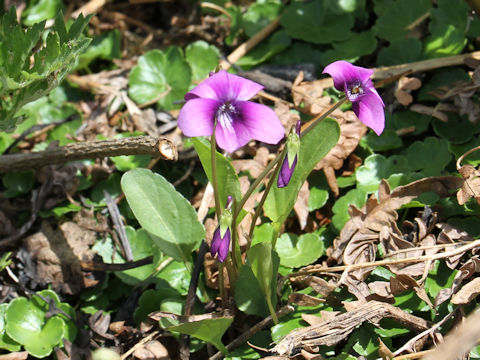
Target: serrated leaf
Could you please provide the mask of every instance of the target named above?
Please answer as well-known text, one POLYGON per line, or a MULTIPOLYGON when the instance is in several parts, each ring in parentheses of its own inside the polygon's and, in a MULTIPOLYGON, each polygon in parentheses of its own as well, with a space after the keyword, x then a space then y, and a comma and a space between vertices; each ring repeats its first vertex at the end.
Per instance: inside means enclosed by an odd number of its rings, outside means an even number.
POLYGON ((157 246, 166 254, 179 261, 191 262, 191 254, 200 244, 205 235, 203 225, 199 222, 195 211, 188 201, 179 193, 175 189, 165 178, 146 169, 135 169, 129 171, 122 176, 121 185, 129 205, 142 227, 153 235, 157 246))
POLYGON ((274 222, 280 224, 286 219, 294 205, 301 187, 312 170, 315 166, 328 152, 336 143, 339 137, 339 126, 335 120, 327 118, 301 139, 301 144, 298 162, 296 168, 288 186, 281 188, 273 186, 267 197, 265 204, 265 214, 274 222))

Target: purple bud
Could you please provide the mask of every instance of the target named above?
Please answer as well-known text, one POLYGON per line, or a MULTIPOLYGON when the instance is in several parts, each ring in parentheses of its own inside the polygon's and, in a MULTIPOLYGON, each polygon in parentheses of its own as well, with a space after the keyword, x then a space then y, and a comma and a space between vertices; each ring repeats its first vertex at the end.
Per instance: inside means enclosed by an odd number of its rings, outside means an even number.
POLYGON ((297 157, 296 155, 291 168, 290 169, 288 162, 288 156, 285 156, 282 165, 277 181, 277 187, 280 188, 286 187, 290 181, 291 178, 297 163, 297 157))
POLYGON ((301 128, 301 121, 299 121, 301 120, 297 121, 295 129, 297 135, 300 136, 301 128))
POLYGON ((228 227, 225 233, 223 238, 221 237, 220 232, 220 227, 217 227, 214 233, 211 245, 211 251, 212 256, 218 255, 218 260, 223 263, 228 255, 230 243, 230 230, 228 227))

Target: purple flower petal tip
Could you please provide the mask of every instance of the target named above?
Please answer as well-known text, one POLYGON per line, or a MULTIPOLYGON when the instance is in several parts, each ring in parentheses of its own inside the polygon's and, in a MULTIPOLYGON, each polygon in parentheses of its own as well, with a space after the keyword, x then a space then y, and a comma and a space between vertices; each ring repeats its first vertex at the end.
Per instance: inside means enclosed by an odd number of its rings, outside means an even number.
POLYGON ((213 257, 218 254, 218 259, 220 262, 224 262, 228 255, 230 244, 230 240, 231 236, 230 229, 227 229, 225 233, 223 238, 221 237, 220 232, 220 226, 215 231, 213 237, 210 251, 213 257))
POLYGON ((215 126, 216 141, 219 147, 229 152, 233 152, 246 144, 253 139, 272 144, 278 143, 284 136, 284 129, 276 114, 267 106, 247 101, 261 90, 264 86, 222 70, 213 74, 185 95, 187 102, 180 112, 178 119, 178 125, 186 136, 207 136, 212 134, 215 126))
POLYGON ((335 88, 340 91, 343 91, 352 103, 352 109, 359 119, 361 121, 373 130, 378 136, 383 132, 385 124, 384 105, 383 101, 374 86, 370 78, 374 70, 364 68, 353 65, 346 61, 337 61, 328 65, 323 72, 329 74, 333 79, 335 88))

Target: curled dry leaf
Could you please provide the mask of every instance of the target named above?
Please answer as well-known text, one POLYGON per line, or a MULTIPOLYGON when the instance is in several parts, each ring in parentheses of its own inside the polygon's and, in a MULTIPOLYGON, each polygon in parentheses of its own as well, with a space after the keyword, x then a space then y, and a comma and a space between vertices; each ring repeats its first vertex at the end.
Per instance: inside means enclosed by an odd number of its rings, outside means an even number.
POLYGON ((169 356, 167 348, 163 344, 156 340, 151 340, 136 349, 133 354, 134 357, 140 360, 148 360, 152 359, 163 360, 170 360, 170 356, 169 356))
POLYGON ((306 228, 309 213, 308 206, 308 201, 310 193, 309 189, 309 185, 307 181, 305 181, 302 186, 298 194, 296 201, 294 205, 294 210, 296 214, 299 221, 300 227, 302 230, 306 228))
POLYGON ((293 293, 289 295, 288 302, 294 304, 298 306, 317 306, 325 302, 325 300, 312 296, 306 294, 298 293, 293 293))
POLYGON ((465 204, 472 196, 480 205, 480 171, 474 167, 470 165, 463 165, 458 171, 462 176, 464 180, 461 189, 457 193, 457 200, 460 205, 465 204))
POLYGON ((452 296, 451 303, 458 305, 468 304, 476 297, 480 294, 480 278, 477 277, 462 287, 457 293, 452 296))
POLYGON ((335 345, 344 339, 359 325, 366 321, 376 324, 383 318, 391 318, 403 324, 409 328, 418 331, 422 331, 427 329, 431 326, 426 320, 407 313, 392 305, 376 301, 372 301, 355 308, 349 312, 339 314, 315 325, 293 330, 287 335, 274 347, 270 350, 275 354, 292 356, 300 350, 305 348, 310 349, 323 345, 328 346, 335 345))
POLYGON ((421 87, 421 82, 418 78, 402 76, 399 80, 395 92, 395 96, 399 103, 405 106, 409 105, 413 102, 413 98, 410 94, 410 90, 416 90, 421 87))

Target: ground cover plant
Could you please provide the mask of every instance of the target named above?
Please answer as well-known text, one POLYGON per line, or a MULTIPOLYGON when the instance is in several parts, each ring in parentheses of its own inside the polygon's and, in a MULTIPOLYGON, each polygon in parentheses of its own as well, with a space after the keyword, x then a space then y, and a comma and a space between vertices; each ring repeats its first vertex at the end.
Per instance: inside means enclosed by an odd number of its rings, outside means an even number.
POLYGON ((258 359, 262 358, 349 359, 440 359, 479 358, 477 296, 478 286, 480 139, 479 71, 480 8, 476 1, 434 0, 193 1, 83 1, 0 1, 0 295, 0 359, 50 358, 65 359, 258 359))

